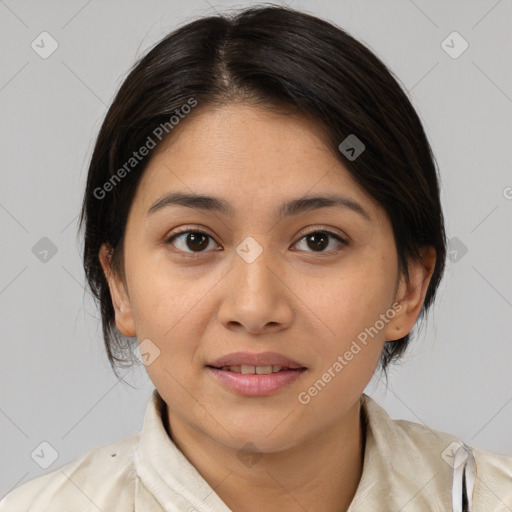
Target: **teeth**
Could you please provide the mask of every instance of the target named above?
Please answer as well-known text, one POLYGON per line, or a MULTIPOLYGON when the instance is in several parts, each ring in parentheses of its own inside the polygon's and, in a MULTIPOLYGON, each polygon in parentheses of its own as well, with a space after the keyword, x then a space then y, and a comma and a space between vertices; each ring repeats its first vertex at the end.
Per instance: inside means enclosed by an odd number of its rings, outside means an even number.
POLYGON ((225 366, 221 369, 234 372, 239 373, 241 372, 241 366, 237 365, 239 366, 225 366))
POLYGON ((271 374, 272 372, 272 367, 271 365, 269 366, 259 366, 255 367, 255 370, 256 374, 271 374))
POLYGON ((261 375, 275 373, 280 371, 284 368, 280 365, 255 366, 251 365, 234 365, 232 366, 223 366, 221 369, 225 371, 229 371, 237 373, 248 374, 257 374, 261 375))

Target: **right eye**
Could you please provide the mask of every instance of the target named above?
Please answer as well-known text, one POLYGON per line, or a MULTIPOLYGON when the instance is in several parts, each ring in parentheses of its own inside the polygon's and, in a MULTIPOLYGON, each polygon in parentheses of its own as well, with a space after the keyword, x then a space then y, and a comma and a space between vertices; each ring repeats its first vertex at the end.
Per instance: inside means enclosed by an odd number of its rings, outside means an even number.
POLYGON ((167 244, 171 244, 179 250, 188 253, 192 253, 211 252, 203 250, 210 246, 210 242, 214 239, 209 235, 203 232, 196 230, 188 230, 183 230, 168 237, 165 242, 167 244))

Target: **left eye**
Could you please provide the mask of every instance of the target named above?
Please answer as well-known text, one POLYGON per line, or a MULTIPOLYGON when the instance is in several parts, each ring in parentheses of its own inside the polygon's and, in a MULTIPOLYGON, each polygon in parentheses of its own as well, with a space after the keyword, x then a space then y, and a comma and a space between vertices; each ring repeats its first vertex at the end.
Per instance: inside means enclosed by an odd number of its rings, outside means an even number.
MULTIPOLYGON (((194 253, 205 252, 213 238, 204 232, 192 230, 188 230, 173 235, 166 240, 166 243, 171 243, 183 252, 190 252, 194 253), (180 244, 174 242, 179 240, 180 244)), ((322 230, 320 231, 315 231, 303 236, 295 245, 299 244, 304 241, 309 248, 313 248, 313 252, 328 252, 325 250, 329 245, 330 239, 334 239, 339 242, 338 248, 341 245, 347 245, 346 241, 338 235, 329 231, 322 230)))
POLYGON ((329 231, 321 230, 323 231, 315 231, 308 234, 302 237, 297 244, 304 240, 308 246, 314 248, 313 252, 328 252, 323 249, 329 246, 329 239, 333 238, 339 242, 338 246, 347 244, 346 240, 345 240, 338 235, 329 231))

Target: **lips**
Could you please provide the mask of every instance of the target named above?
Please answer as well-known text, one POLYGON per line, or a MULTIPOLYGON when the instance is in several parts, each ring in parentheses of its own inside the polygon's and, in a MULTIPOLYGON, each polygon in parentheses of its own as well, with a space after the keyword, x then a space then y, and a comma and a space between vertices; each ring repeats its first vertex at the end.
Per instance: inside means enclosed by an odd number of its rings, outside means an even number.
POLYGON ((247 396, 268 396, 297 382, 308 369, 296 361, 277 353, 271 352, 256 353, 236 352, 219 358, 206 365, 210 375, 224 387, 239 394, 247 396))
POLYGON ((223 366, 219 368, 213 367, 225 371, 227 371, 248 375, 253 374, 263 375, 285 371, 294 370, 292 371, 297 371, 297 369, 293 369, 279 365, 267 365, 263 366, 243 365, 233 365, 231 366, 223 366))
MULTIPOLYGON (((280 354, 273 352, 252 353, 246 352, 236 352, 221 357, 207 364, 207 366, 219 369, 222 369, 226 367, 265 367, 275 367, 279 366, 291 370, 305 368, 305 366, 300 363, 280 354)), ((247 371, 247 373, 255 373, 252 371, 247 371)))

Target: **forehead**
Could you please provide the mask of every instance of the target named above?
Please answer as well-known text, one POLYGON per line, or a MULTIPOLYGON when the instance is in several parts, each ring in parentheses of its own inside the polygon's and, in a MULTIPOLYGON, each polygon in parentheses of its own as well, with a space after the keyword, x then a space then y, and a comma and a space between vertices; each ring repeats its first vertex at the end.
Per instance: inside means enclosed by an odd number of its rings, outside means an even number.
POLYGON ((138 200, 147 205, 165 192, 177 190, 209 195, 221 196, 241 203, 258 201, 262 208, 267 201, 278 201, 303 195, 310 195, 337 191, 367 205, 369 209, 379 208, 371 197, 358 185, 328 143, 326 135, 319 123, 292 113, 273 112, 243 104, 235 104, 212 110, 199 111, 183 121, 155 150, 140 183, 138 200))

